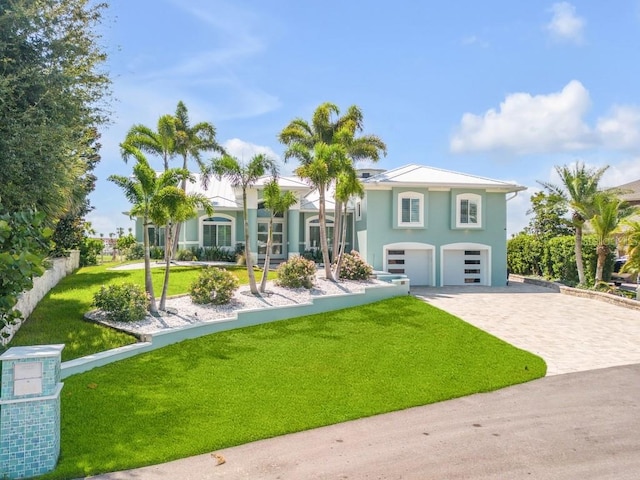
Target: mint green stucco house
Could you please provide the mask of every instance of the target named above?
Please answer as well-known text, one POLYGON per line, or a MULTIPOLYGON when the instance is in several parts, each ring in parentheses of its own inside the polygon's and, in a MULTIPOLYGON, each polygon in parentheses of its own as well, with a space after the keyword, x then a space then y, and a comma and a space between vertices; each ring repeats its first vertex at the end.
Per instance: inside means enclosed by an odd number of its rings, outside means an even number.
MULTIPOLYGON (((408 275, 412 285, 438 286, 449 285, 505 285, 507 278, 506 253, 506 212, 508 196, 525 189, 517 184, 412 164, 387 171, 377 169, 359 170, 366 192, 362 199, 353 199, 349 206, 347 238, 347 250, 356 249, 376 270, 408 275)), ((198 180, 187 188, 209 196, 216 212, 210 216, 203 213, 186 223, 182 229, 179 241, 180 248, 213 247, 233 249, 244 240, 241 190, 232 187, 226 180, 213 180, 205 191, 198 180)), ((272 258, 285 259, 319 247, 318 194, 297 177, 282 177, 279 181, 282 189, 294 192, 299 201, 275 222, 272 258)), ((264 257, 269 213, 262 206, 262 190, 267 177, 248 191, 249 234, 252 252, 258 252, 258 260, 264 257)), ((333 238, 333 204, 330 191, 327 195, 327 226, 329 239, 333 238)), ((160 246, 163 239, 162 228, 150 227, 150 234, 160 246)), ((142 241, 142 225, 138 219, 136 230, 137 240, 142 241)))

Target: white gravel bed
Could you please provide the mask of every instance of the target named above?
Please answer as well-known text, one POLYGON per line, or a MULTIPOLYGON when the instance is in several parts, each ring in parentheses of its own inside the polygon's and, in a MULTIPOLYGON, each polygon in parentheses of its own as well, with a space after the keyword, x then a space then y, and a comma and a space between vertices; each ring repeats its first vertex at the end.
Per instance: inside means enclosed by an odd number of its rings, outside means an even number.
POLYGON ((94 310, 86 315, 88 319, 111 327, 137 335, 154 333, 162 330, 185 326, 206 321, 234 318, 237 311, 267 308, 308 303, 314 298, 330 295, 336 295, 363 292, 365 287, 388 283, 375 279, 364 281, 356 281, 342 280, 338 282, 333 282, 318 276, 312 289, 299 288, 293 289, 278 286, 270 280, 267 284, 266 293, 260 296, 251 295, 248 285, 243 285, 237 290, 229 303, 222 305, 199 305, 193 303, 188 295, 168 298, 166 304, 168 312, 161 312, 160 317, 148 316, 140 322, 115 322, 107 319, 104 313, 98 310, 94 310))

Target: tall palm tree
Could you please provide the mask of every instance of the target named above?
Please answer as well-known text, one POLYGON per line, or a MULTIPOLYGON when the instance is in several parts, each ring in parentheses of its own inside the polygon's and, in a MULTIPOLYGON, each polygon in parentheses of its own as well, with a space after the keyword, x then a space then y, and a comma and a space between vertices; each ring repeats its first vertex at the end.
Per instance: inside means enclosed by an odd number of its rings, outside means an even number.
POLYGON ((597 244, 596 250, 597 254, 597 263, 595 279, 596 285, 603 280, 603 271, 606 258, 610 251, 608 244, 612 234, 617 228, 621 220, 630 214, 631 210, 628 204, 622 200, 617 195, 607 192, 600 192, 594 196, 593 204, 594 214, 590 221, 592 227, 596 236, 597 244))
MULTIPOLYGON (((167 240, 171 243, 175 235, 176 227, 180 223, 196 216, 199 208, 203 210, 210 216, 213 212, 212 202, 203 195, 193 193, 187 195, 184 190, 176 185, 167 185, 157 192, 152 203, 150 218, 155 225, 167 225, 168 235, 167 240)), ((173 251, 169 250, 165 258, 165 272, 159 310, 165 310, 170 276, 170 266, 173 251)), ((170 169, 169 172, 175 171, 180 181, 188 180, 195 181, 186 169, 170 169)))
POLYGON ((297 197, 293 192, 289 191, 281 192, 277 179, 277 175, 274 175, 271 181, 266 184, 263 191, 263 199, 265 208, 269 210, 270 214, 266 250, 263 270, 263 274, 259 290, 263 294, 266 290, 266 286, 270 263, 270 258, 273 239, 273 225, 274 217, 285 212, 293 205, 297 202, 297 197))
POLYGON ((594 216, 594 198, 599 190, 598 185, 608 166, 597 169, 587 168, 582 162, 578 162, 573 168, 566 166, 555 166, 556 171, 561 179, 562 185, 557 185, 547 182, 538 182, 552 194, 560 196, 572 210, 571 223, 575 230, 575 253, 577 270, 580 284, 585 286, 586 280, 582 255, 582 237, 584 224, 594 216))
MULTIPOLYGON (((176 153, 182 157, 183 161, 182 169, 189 170, 188 160, 191 158, 195 160, 201 172, 205 167, 205 163, 202 159, 202 152, 216 152, 220 154, 225 154, 224 148, 217 143, 216 136, 216 130, 213 124, 208 122, 199 122, 194 125, 191 125, 186 105, 181 101, 179 101, 175 113, 175 141, 174 148, 176 153)), ((176 228, 174 239, 172 246, 174 252, 176 251, 179 239, 181 224, 179 223, 176 228)), ((182 191, 186 191, 187 180, 184 179, 181 184, 182 191)))
POLYGON ((234 187, 242 189, 243 207, 245 250, 246 264, 249 280, 251 293, 255 295, 259 294, 256 283, 250 247, 247 196, 248 189, 254 186, 256 182, 260 177, 264 176, 267 171, 275 171, 276 166, 273 160, 262 154, 257 154, 246 165, 242 163, 237 159, 229 155, 225 155, 221 158, 212 160, 210 164, 205 168, 203 172, 207 177, 213 175, 220 179, 224 177, 228 179, 234 187))
POLYGON ((150 255, 149 226, 154 224, 153 218, 156 216, 161 197, 165 189, 177 186, 184 173, 179 169, 169 169, 158 176, 150 166, 144 154, 137 148, 128 144, 121 144, 121 148, 125 151, 128 157, 134 157, 137 161, 133 168, 133 175, 129 177, 114 175, 109 176, 108 180, 113 182, 123 190, 126 198, 132 205, 130 212, 131 217, 140 217, 143 225, 143 238, 145 273, 145 289, 150 299, 150 314, 158 315, 158 310, 154 293, 151 274, 150 255))
MULTIPOLYGON (((326 101, 314 111, 311 123, 299 118, 294 119, 279 134, 279 141, 289 147, 299 144, 312 151, 316 143, 323 143, 329 145, 338 144, 342 145, 351 164, 363 160, 378 161, 381 154, 386 155, 386 145, 380 138, 374 135, 355 136, 363 130, 363 114, 359 107, 353 105, 349 107, 344 115, 340 116, 340 109, 334 104, 326 101)), ((338 199, 335 204, 335 214, 334 221, 336 225, 340 223, 342 212, 341 203, 338 199)), ((334 236, 333 251, 335 255, 338 248, 338 237, 334 236)), ((334 177, 329 180, 327 187, 336 179, 337 171, 334 177)), ((285 160, 295 155, 285 155, 285 160)))
POLYGON ((295 174, 309 183, 319 193, 319 208, 320 240, 326 279, 335 281, 331 266, 331 260, 329 254, 326 225, 326 193, 328 185, 337 177, 338 173, 344 170, 349 163, 344 146, 339 143, 329 144, 322 142, 316 142, 311 149, 302 143, 293 143, 284 155, 299 158, 300 166, 295 170, 295 174))
MULTIPOLYGON (((171 115, 167 114, 160 117, 157 124, 157 131, 154 131, 150 128, 141 124, 137 124, 130 128, 122 145, 130 145, 145 153, 159 156, 162 160, 165 171, 169 169, 169 161, 176 153, 176 119, 171 115)), ((121 152, 123 158, 126 162, 132 154, 126 149, 122 147, 121 152)))
POLYGON ((341 172, 338 177, 336 183, 336 199, 342 203, 344 209, 341 224, 337 225, 340 232, 340 240, 338 248, 336 265, 335 270, 335 277, 339 279, 341 274, 341 270, 344 251, 346 247, 347 217, 347 207, 349 199, 355 196, 362 198, 364 195, 364 187, 357 175, 355 169, 351 168, 341 172))

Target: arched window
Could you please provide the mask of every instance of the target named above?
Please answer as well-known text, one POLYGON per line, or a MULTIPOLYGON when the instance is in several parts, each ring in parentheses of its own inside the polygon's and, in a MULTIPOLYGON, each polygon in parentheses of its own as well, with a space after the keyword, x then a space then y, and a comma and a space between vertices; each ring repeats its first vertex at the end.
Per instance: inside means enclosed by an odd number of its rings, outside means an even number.
MULTIPOLYGON (((318 216, 310 217, 306 222, 306 238, 305 243, 307 249, 318 249, 321 247, 320 238, 320 222, 318 216)), ((333 217, 326 217, 327 242, 331 246, 333 242, 334 232, 334 221, 333 217)))
POLYGON ((232 247, 234 243, 234 221, 233 217, 220 214, 216 214, 215 216, 201 219, 201 231, 202 247, 232 247))

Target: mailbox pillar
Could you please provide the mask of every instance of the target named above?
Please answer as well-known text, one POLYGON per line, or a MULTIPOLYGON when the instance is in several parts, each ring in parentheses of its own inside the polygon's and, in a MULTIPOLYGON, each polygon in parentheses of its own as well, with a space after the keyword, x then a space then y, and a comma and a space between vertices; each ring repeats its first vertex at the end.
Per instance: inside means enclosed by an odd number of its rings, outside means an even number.
POLYGON ((12 347, 0 356, 1 366, 0 391, 0 478, 17 479, 41 475, 54 469, 57 463, 60 451, 60 394, 63 385, 60 381, 61 352, 65 345, 47 345, 27 347, 12 347))

